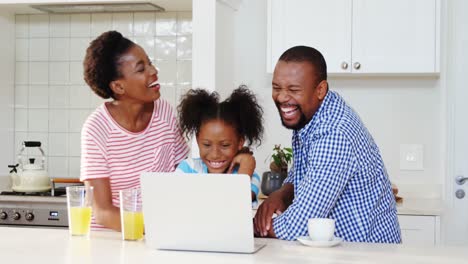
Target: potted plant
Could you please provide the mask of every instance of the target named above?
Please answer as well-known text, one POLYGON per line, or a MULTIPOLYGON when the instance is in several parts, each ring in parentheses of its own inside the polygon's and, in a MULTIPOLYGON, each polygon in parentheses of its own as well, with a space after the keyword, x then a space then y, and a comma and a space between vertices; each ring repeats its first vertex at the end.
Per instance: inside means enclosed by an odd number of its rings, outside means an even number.
POLYGON ((293 155, 292 153, 292 149, 287 147, 281 147, 281 145, 275 145, 273 149, 273 153, 271 156, 270 171, 264 172, 262 176, 262 181, 261 188, 263 195, 268 195, 281 187, 283 182, 286 178, 288 174, 288 167, 292 160, 293 155))

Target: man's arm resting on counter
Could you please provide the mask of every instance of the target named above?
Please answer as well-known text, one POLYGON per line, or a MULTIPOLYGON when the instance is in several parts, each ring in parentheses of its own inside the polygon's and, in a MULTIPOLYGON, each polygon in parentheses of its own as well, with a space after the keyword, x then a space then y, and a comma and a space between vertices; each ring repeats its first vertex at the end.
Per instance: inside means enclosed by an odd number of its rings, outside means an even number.
POLYGON ((278 190, 272 193, 259 207, 256 214, 254 221, 254 227, 256 236, 269 237, 276 237, 273 228, 272 229, 273 214, 279 214, 285 211, 287 207, 291 204, 294 198, 294 186, 290 183, 286 183, 278 190))
POLYGON ((96 220, 96 223, 117 231, 121 231, 120 209, 112 204, 112 195, 110 185, 109 178, 97 178, 99 179, 86 180, 85 183, 88 186, 93 186, 94 188, 93 195, 94 193, 93 206, 93 214, 96 220))

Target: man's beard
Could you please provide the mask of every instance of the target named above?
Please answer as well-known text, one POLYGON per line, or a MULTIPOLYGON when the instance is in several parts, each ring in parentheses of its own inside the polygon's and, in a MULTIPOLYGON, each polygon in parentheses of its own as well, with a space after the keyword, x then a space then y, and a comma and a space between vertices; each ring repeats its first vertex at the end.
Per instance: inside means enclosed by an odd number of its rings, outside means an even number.
POLYGON ((280 104, 278 103, 276 103, 277 108, 279 112, 281 121, 283 126, 286 128, 295 130, 299 130, 303 128, 308 122, 306 117, 303 112, 300 106, 298 105, 297 104, 298 109, 296 110, 300 112, 300 118, 298 122, 296 124, 292 125, 288 125, 284 122, 281 111, 280 104))

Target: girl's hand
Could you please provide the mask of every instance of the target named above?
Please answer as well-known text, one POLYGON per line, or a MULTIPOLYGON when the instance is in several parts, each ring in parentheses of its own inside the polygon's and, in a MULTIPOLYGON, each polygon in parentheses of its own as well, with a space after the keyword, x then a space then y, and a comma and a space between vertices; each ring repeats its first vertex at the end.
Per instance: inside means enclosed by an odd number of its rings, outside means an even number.
POLYGON ((232 161, 230 166, 228 170, 228 173, 232 173, 235 167, 239 165, 238 174, 246 174, 250 176, 252 176, 254 172, 256 165, 256 161, 252 154, 248 153, 238 153, 234 158, 232 161))

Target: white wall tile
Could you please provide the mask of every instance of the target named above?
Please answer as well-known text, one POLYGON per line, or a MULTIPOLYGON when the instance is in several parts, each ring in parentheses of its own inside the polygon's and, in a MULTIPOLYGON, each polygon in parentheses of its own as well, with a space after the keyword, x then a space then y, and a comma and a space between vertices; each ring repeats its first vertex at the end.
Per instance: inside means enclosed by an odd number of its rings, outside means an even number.
POLYGON ((134 13, 134 35, 137 36, 151 37, 155 35, 155 14, 150 12, 143 12, 139 13, 134 13))
POLYGON ((30 84, 39 85, 43 84, 46 85, 48 84, 49 70, 49 64, 46 62, 30 62, 29 67, 29 82, 30 84))
POLYGON ((144 50, 151 61, 152 60, 154 59, 155 47, 154 38, 152 37, 134 37, 134 42, 144 49, 144 50))
POLYGON ((176 37, 174 36, 159 36, 155 38, 155 59, 158 60, 175 60, 176 58, 177 47, 176 46, 176 37))
POLYGON ((70 34, 72 38, 75 37, 90 37, 91 29, 91 18, 90 14, 72 14, 70 18, 70 34))
POLYGON ((155 66, 157 67, 158 71, 158 75, 159 81, 161 85, 173 85, 176 83, 177 77, 177 62, 175 61, 156 61, 155 66))
POLYGON ((29 97, 29 103, 28 101, 29 108, 48 108, 49 104, 48 102, 49 96, 49 90, 47 85, 30 85, 29 88, 29 94, 28 99, 29 97))
POLYGON ((27 132, 15 132, 15 142, 14 146, 15 152, 15 162, 17 161, 16 158, 20 151, 22 146, 22 142, 27 141, 27 132))
POLYGON ((80 176, 80 158, 78 157, 70 157, 69 160, 69 173, 68 177, 73 178, 79 178, 80 176))
POLYGON ((67 156, 68 154, 68 133, 49 133, 49 155, 52 156, 67 156))
POLYGON ((112 16, 112 28, 117 31, 121 33, 123 35, 128 38, 132 36, 133 36, 133 13, 113 13, 112 16))
POLYGON ((191 60, 192 58, 192 36, 190 35, 184 35, 180 36, 177 36, 177 59, 180 60, 191 60))
POLYGON ((15 55, 16 61, 28 61, 29 57, 29 39, 18 38, 17 40, 16 38, 16 43, 15 55))
POLYGON ((90 89, 86 86, 70 86, 69 93, 69 107, 72 108, 80 108, 85 109, 89 108, 90 104, 91 96, 90 89))
MULTIPOLYGON (((98 107, 106 101, 106 100, 102 98, 96 94, 95 95, 94 91, 91 91, 91 96, 89 108, 92 109, 94 109, 98 107)), ((88 88, 88 89, 92 90, 89 88, 88 88)))
POLYGON ((49 39, 47 38, 37 38, 35 39, 30 39, 29 52, 29 60, 32 61, 48 61, 49 59, 49 39))
POLYGON ((174 85, 162 85, 160 90, 161 96, 161 98, 165 99, 167 101, 174 107, 178 106, 177 105, 176 94, 176 86, 174 85))
POLYGON ((15 18, 15 32, 16 38, 28 38, 29 36, 29 16, 27 15, 16 15, 15 18))
POLYGON ((70 64, 67 60, 67 62, 50 62, 49 81, 50 84, 55 85, 65 85, 70 83, 70 64))
POLYGON ((48 132, 48 122, 49 124, 48 117, 48 109, 29 109, 28 112, 28 130, 31 132, 48 132))
POLYGON ((69 61, 70 59, 70 46, 71 46, 70 42, 70 38, 51 38, 50 40, 50 44, 49 57, 50 61, 69 61))
POLYGON ((91 35, 93 38, 98 36, 107 31, 111 30, 112 26, 112 14, 108 13, 93 13, 95 14, 91 14, 91 35))
POLYGON ((89 114, 89 110, 76 110, 72 109, 69 113, 69 132, 81 132, 82 127, 89 114))
POLYGON ((191 83, 192 81, 192 61, 177 61, 177 71, 176 69, 177 75, 177 83, 180 84, 187 85, 191 83))
POLYGON ((28 84, 29 82, 29 63, 27 62, 16 62, 15 69, 15 84, 28 84))
MULTIPOLYGON (((41 143, 41 147, 47 157, 48 154, 49 144, 48 136, 48 133, 33 132, 29 132, 27 136, 27 140, 30 141, 40 141, 41 143)), ((38 149, 36 149, 31 152, 33 153, 40 153, 36 150, 38 149)), ((47 159, 46 162, 47 164, 47 159)))
POLYGON ((75 85, 84 85, 85 83, 83 75, 83 62, 81 61, 77 62, 74 61, 70 62, 70 84, 75 85))
POLYGON ((44 15, 40 14, 42 15, 30 15, 29 18, 29 36, 32 38, 48 38, 49 36, 49 17, 48 15, 44 15))
POLYGON ((177 34, 179 35, 183 35, 192 34, 192 16, 191 12, 179 12, 177 15, 177 34))
POLYGON ((61 132, 65 133, 69 131, 69 110, 61 109, 50 109, 49 112, 49 132, 61 132))
POLYGON ((177 13, 173 12, 167 12, 163 13, 157 13, 156 16, 156 36, 175 36, 177 33, 177 13))
POLYGON ((80 156, 81 148, 81 140, 80 133, 70 133, 69 136, 69 143, 68 141, 69 146, 69 150, 68 155, 71 156, 77 157, 80 156))
POLYGON ((179 104, 183 95, 185 95, 189 90, 193 88, 191 84, 184 85, 182 84, 178 84, 176 90, 176 100, 177 104, 179 104))
POLYGON ((59 14, 55 15, 50 15, 50 36, 54 38, 58 37, 61 38, 66 37, 70 37, 70 15, 66 14, 62 15, 63 14, 59 14))
POLYGON ((53 85, 49 86, 49 108, 54 109, 60 108, 65 109, 63 108, 68 108, 69 104, 69 87, 67 86, 58 86, 53 85))
POLYGON ((29 89, 27 85, 17 85, 16 84, 14 94, 15 92, 15 108, 26 108, 28 105, 28 99, 29 89))
POLYGON ((15 131, 21 131, 25 132, 28 131, 28 110, 26 109, 15 109, 15 131))
POLYGON ((70 48, 70 60, 75 61, 80 61, 80 63, 82 63, 86 53, 86 49, 87 49, 90 43, 90 38, 73 38, 71 39, 70 48))
POLYGON ((67 178, 68 176, 68 157, 54 157, 52 156, 48 158, 48 167, 47 165, 49 176, 53 178, 67 178))

